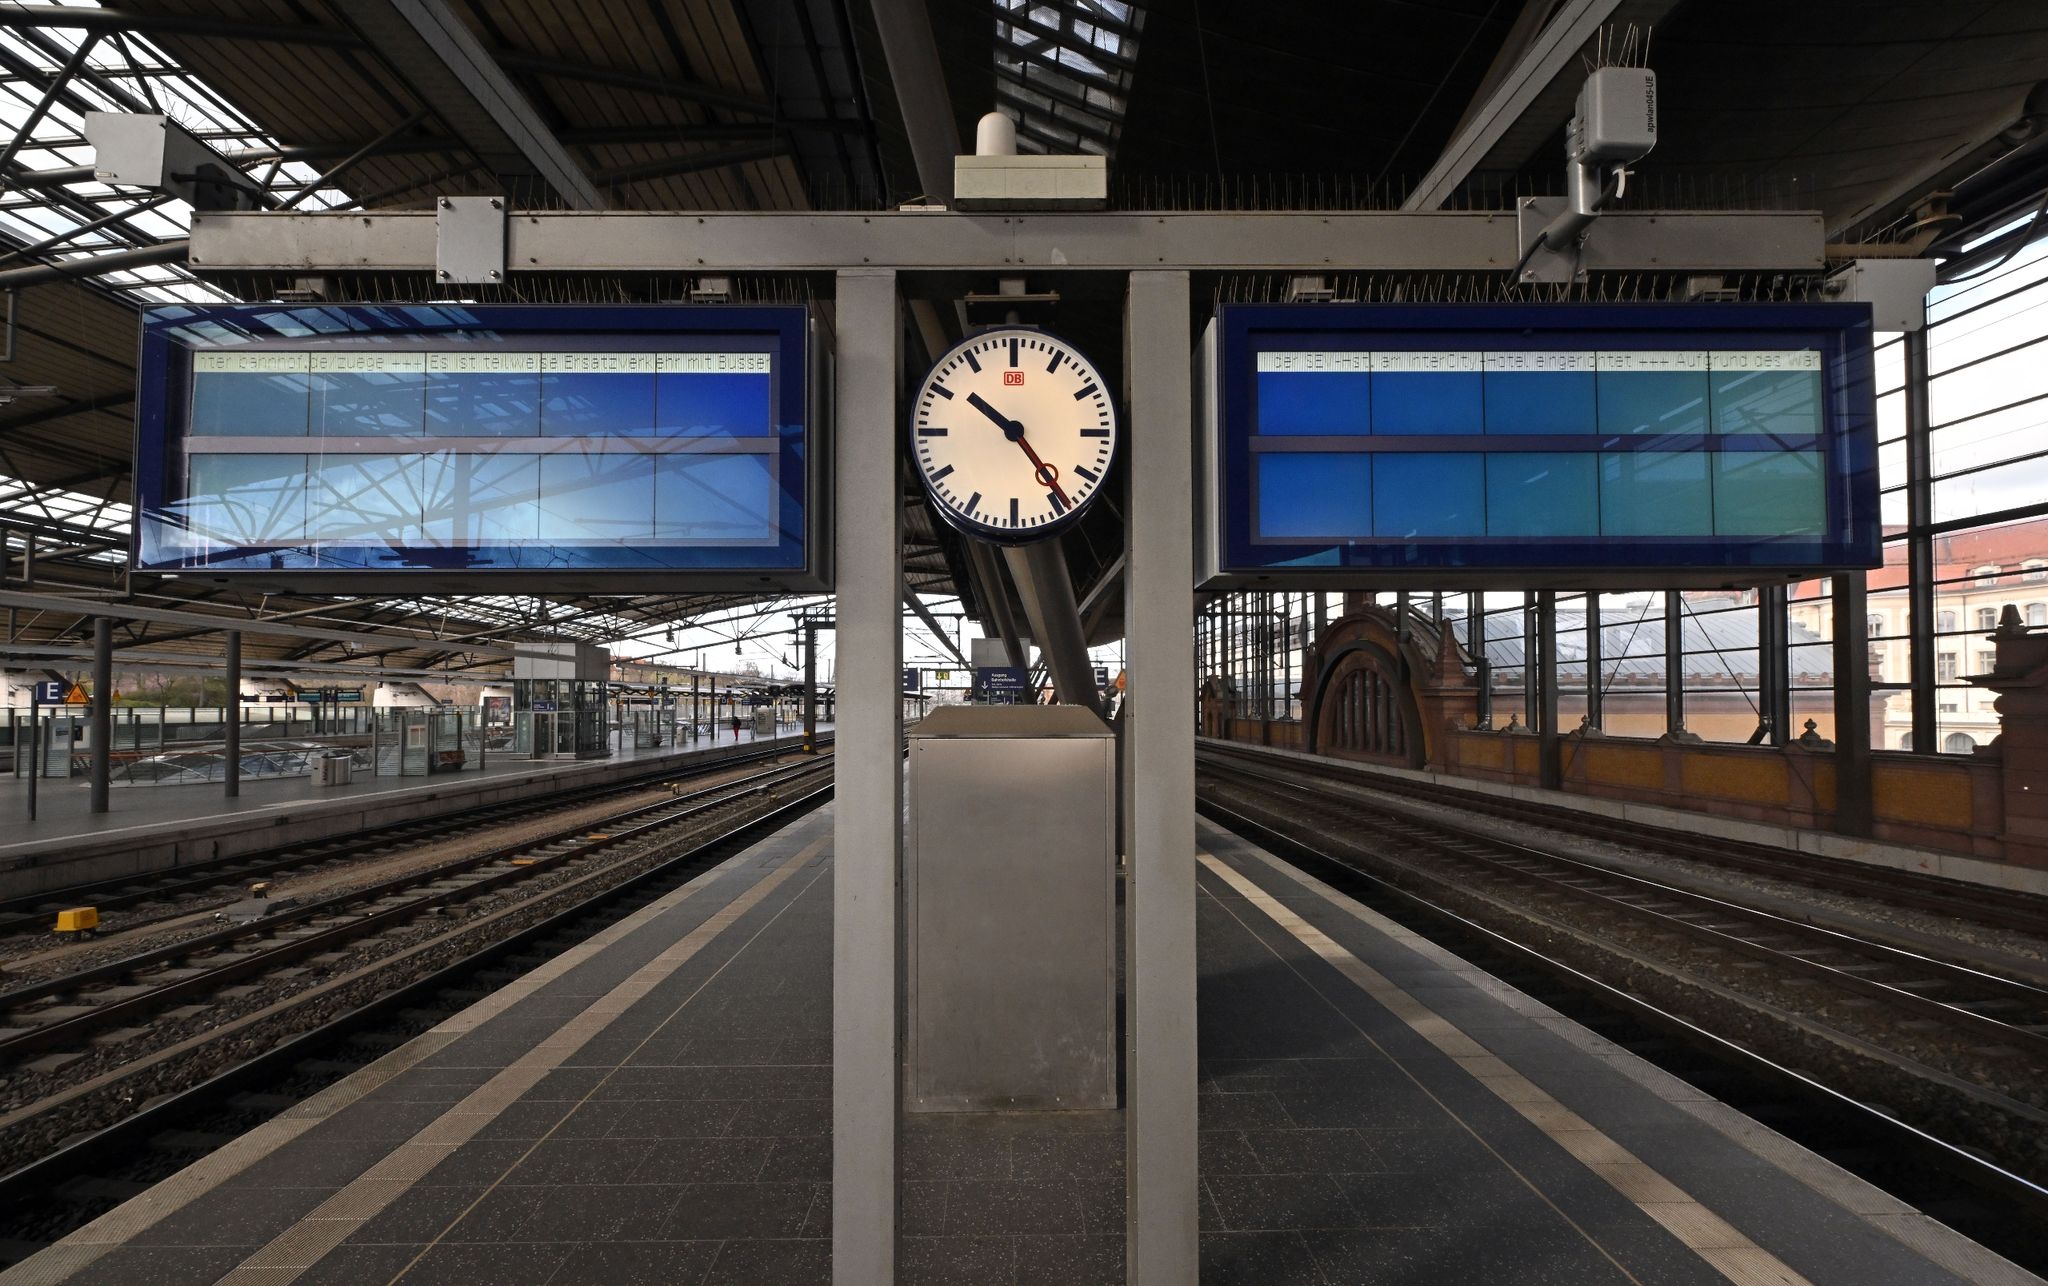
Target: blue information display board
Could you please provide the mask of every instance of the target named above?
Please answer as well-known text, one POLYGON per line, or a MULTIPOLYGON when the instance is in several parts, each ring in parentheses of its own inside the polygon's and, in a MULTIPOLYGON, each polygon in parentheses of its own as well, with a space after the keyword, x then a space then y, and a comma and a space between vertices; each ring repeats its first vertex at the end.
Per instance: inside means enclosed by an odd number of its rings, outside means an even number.
POLYGON ((1870 313, 1865 305, 1225 306, 1205 347, 1211 375, 1207 584, 1308 586, 1380 580, 1378 573, 1424 573, 1432 585, 1478 584, 1487 572, 1550 573, 1554 583, 1576 585, 1752 583, 1829 569, 1877 566, 1879 538, 1870 313))
POLYGON ((361 588, 373 576, 421 586, 587 589, 645 585, 650 572, 664 590, 735 585, 823 588, 828 578, 817 506, 820 457, 811 440, 808 314, 792 307, 430 305, 159 307, 145 311, 138 395, 136 570, 361 588))

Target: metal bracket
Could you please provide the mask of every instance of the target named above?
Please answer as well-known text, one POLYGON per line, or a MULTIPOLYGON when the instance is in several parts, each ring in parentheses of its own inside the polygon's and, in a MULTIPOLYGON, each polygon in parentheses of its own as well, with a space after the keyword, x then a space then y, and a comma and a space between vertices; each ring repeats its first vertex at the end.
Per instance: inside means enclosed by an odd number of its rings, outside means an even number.
POLYGON ((504 197, 444 196, 436 201, 436 250, 437 280, 453 284, 498 284, 504 282, 507 265, 507 221, 504 197))
POLYGON ((1575 243, 1570 251, 1560 251, 1539 243, 1544 231, 1552 221, 1569 209, 1569 199, 1564 197, 1529 196, 1518 199, 1516 205, 1518 254, 1525 262, 1517 280, 1523 283, 1572 283, 1586 280, 1587 274, 1581 246, 1575 243))

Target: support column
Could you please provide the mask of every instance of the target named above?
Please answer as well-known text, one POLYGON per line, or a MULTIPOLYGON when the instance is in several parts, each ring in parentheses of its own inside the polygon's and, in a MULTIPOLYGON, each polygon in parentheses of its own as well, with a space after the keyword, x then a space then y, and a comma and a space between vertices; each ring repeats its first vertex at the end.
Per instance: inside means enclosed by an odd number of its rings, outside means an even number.
POLYGON ((225 758, 224 795, 228 798, 239 797, 241 730, 239 689, 241 680, 241 631, 227 631, 225 637, 226 690, 224 701, 225 729, 225 758))
POLYGON ((1684 660, 1682 642, 1682 601, 1678 591, 1665 591, 1665 629, 1666 735, 1682 730, 1684 715, 1684 660))
POLYGON ((806 618, 803 626, 804 650, 803 738, 806 753, 815 753, 816 745, 818 704, 816 686, 816 659, 818 627, 814 618, 806 618))
POLYGON ((110 807, 111 746, 112 734, 111 701, 113 694, 112 669, 112 619, 102 616, 94 619, 94 647, 92 677, 90 772, 90 812, 107 813, 110 807))
POLYGON ((1604 639, 1603 621, 1600 602, 1601 594, 1597 591, 1586 591, 1585 596, 1586 609, 1585 670, 1585 693, 1587 722, 1589 727, 1597 729, 1603 726, 1602 691, 1604 663, 1603 657, 1604 639))
POLYGON ((1477 713, 1479 726, 1491 728, 1493 722, 1492 679, 1484 612, 1484 594, 1478 590, 1467 594, 1467 646, 1475 660, 1478 694, 1477 713))
POLYGON ((1836 782, 1835 830, 1844 835, 1868 837, 1873 831, 1873 807, 1869 667, 1867 574, 1861 570, 1833 576, 1830 593, 1832 599, 1836 782))
POLYGON ((1539 784, 1546 789, 1562 789, 1559 718, 1556 612, 1556 593, 1550 589, 1537 593, 1536 614, 1537 657, 1535 667, 1539 688, 1539 784))
POLYGON ((1791 679, 1789 649, 1788 598, 1786 586, 1766 586, 1759 591, 1759 706, 1768 727, 1767 743, 1782 748, 1793 740, 1791 679))
POLYGON ((1905 332, 1902 338, 1905 380, 1903 398, 1906 414, 1908 619, 1912 751, 1925 754, 1938 752, 1937 715, 1938 687, 1936 653, 1937 618, 1931 499, 1932 488, 1928 337, 1925 328, 1905 332))
POLYGON ((1194 740, 1184 702, 1194 682, 1189 647, 1193 579, 1191 507, 1192 355, 1189 276, 1186 271, 1142 271, 1131 274, 1126 333, 1131 458, 1125 587, 1130 685, 1125 781, 1129 884, 1126 893, 1127 1155, 1127 1281, 1137 1286, 1184 1286, 1198 1279, 1194 740))
POLYGON ((1542 710, 1542 696, 1539 690, 1539 674, 1541 665, 1535 597, 1529 590, 1522 593, 1523 664, 1522 668, 1523 698, 1522 724, 1526 731, 1540 732, 1543 725, 1542 710))
POLYGON ((898 302, 893 271, 848 269, 837 274, 835 486, 839 711, 834 773, 833 1120, 833 1275, 836 1286, 869 1286, 894 1280, 898 1201, 898 879, 902 828, 901 679, 901 506, 897 460, 898 302))

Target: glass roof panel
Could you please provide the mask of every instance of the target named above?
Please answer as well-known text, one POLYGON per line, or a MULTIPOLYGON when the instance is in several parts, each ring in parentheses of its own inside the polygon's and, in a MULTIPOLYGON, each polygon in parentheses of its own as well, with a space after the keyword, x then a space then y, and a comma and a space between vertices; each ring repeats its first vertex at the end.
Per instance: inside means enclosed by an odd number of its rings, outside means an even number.
POLYGON ((1144 14, 1140 6, 1115 0, 993 0, 996 19, 997 96, 1019 120, 1019 150, 1040 153, 1055 149, 1112 155, 1121 131, 1144 14))

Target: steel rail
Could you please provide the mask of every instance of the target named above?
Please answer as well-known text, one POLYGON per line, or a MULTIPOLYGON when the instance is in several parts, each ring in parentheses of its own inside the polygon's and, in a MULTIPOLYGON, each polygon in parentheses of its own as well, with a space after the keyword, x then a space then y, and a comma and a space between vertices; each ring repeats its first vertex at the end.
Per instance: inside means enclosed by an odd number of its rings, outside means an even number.
POLYGON ((1723 1063, 1733 1063, 1775 1085, 1848 1114, 1862 1128, 2038 1219, 2048 1216, 2048 1189, 1980 1156, 1762 1054, 1427 897, 1214 800, 1198 798, 1198 812, 1295 866, 1334 868, 1435 921, 1471 935, 1567 985, 1662 1032, 1674 1035, 1723 1063))
POLYGON ((69 995, 90 1004, 94 993, 82 989, 194 960, 201 972, 161 983, 135 995, 96 1004, 86 1013, 25 1028, 0 1041, 0 1058, 86 1039, 95 1030, 141 1016, 192 995, 204 993, 365 936, 431 908, 486 893, 698 817, 703 813, 764 792, 787 779, 819 770, 822 764, 811 760, 632 810, 607 821, 585 824, 296 907, 252 924, 235 926, 0 994, 0 1012, 15 1011, 40 1000, 69 995), (240 954, 223 951, 259 938, 279 938, 279 931, 422 888, 426 893, 240 954), (510 865, 442 890, 431 886, 528 853, 535 855, 530 865, 510 865), (232 956, 208 968, 206 957, 232 956))
POLYGON ((1336 802, 1308 787, 1259 770, 1236 768, 1223 770, 1286 792, 1304 808, 1327 815, 1364 815, 1378 828, 1454 862, 1540 886, 1552 892, 1709 945, 1731 950, 1800 974, 2048 1056, 2048 991, 2003 977, 1629 873, 1435 821, 1419 821, 1349 798, 1336 802), (1953 1003, 1717 927, 1631 900, 1628 894, 1667 900, 1715 917, 1729 918, 1793 940, 1802 947, 1840 951, 1912 974, 1934 975, 1932 984, 1986 993, 1983 999, 1953 1003), (2030 1022, 2012 1022, 1968 1008, 1967 1004, 1992 1002, 2024 1006, 2030 1022), (1500 852, 1610 886, 1605 890, 1502 859, 1500 852), (1452 841, 1494 850, 1477 852, 1452 841))
POLYGON ((50 1154, 0 1176, 0 1209, 52 1196, 63 1182, 115 1158, 132 1157, 152 1135, 209 1113, 222 1101, 267 1077, 279 1076, 305 1060, 447 988, 459 985, 484 966, 575 928, 592 915, 737 846, 753 843, 796 821, 833 797, 829 779, 823 786, 780 805, 760 817, 739 822, 652 866, 403 986, 375 998, 341 1016, 262 1051, 190 1087, 152 1100, 131 1116, 69 1142, 50 1154))
MULTIPOLYGON (((444 837, 642 789, 663 779, 696 777, 730 767, 798 752, 795 741, 788 744, 708 760, 673 764, 604 785, 568 788, 532 799, 502 801, 462 809, 436 817, 404 820, 306 845, 289 845, 141 874, 90 882, 0 900, 0 934, 44 928, 56 908, 90 904, 104 910, 148 903, 255 876, 361 856, 392 845, 417 843, 426 838, 444 837)), ((819 745, 830 745, 830 734, 819 737, 819 745)))
MULTIPOLYGON (((1572 809, 1495 796, 1436 783, 1403 779, 1397 782, 1359 780, 1367 771, 1334 759, 1331 763, 1349 783, 1364 789, 1398 792, 1412 798, 1547 827, 1828 890, 1858 895, 1900 906, 1946 914, 2020 932, 2048 936, 2048 898, 2000 889, 1981 889, 1960 881, 1913 871, 1868 868, 1858 863, 1803 852, 1793 853, 1746 841, 1709 839, 1643 823, 1611 819, 1572 809)), ((1254 748, 1203 745, 1201 754, 1270 766, 1278 758, 1254 748)))

